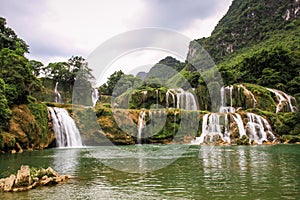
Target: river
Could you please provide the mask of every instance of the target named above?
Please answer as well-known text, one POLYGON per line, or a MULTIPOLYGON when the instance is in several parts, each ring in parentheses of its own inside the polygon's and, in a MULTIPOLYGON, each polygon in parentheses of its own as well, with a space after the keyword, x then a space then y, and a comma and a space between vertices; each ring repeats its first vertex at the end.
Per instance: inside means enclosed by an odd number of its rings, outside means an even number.
POLYGON ((71 174, 74 178, 65 183, 54 186, 36 188, 30 191, 17 193, 0 193, 0 199, 10 200, 15 199, 21 200, 26 199, 232 199, 299 199, 300 195, 300 145, 242 146, 198 146, 176 145, 135 145, 131 146, 121 146, 91 147, 79 149, 50 149, 38 151, 25 152, 21 154, 11 154, 0 155, 0 178, 5 177, 17 171, 23 163, 35 167, 46 167, 50 166, 61 174, 71 174), (120 151, 138 153, 133 155, 120 153, 120 151))

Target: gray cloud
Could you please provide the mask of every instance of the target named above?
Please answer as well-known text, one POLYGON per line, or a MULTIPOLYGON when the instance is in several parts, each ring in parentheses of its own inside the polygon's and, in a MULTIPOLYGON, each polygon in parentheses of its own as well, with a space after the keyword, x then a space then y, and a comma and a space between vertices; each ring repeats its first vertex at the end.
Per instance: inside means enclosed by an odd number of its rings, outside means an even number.
MULTIPOLYGON (((65 20, 59 19, 49 13, 49 4, 50 0, 0 0, 0 16, 6 17, 9 26, 16 32, 18 36, 26 41, 30 48, 31 55, 36 58, 42 57, 44 62, 46 57, 68 57, 73 54, 86 56, 88 50, 81 44, 82 49, 75 49, 76 42, 72 34, 76 31, 80 31, 80 25, 75 25, 74 30, 70 31, 62 26, 58 28, 54 20, 65 20), (46 22, 51 22, 51 28, 49 24, 46 22)), ((187 28, 197 19, 206 19, 216 15, 220 6, 228 5, 231 0, 142 0, 146 8, 140 15, 130 21, 124 21, 124 25, 127 27, 141 28, 146 27, 156 27, 169 28, 180 32, 187 28)), ((90 15, 89 11, 82 8, 76 8, 83 11, 78 14, 78 18, 72 19, 75 22, 85 15, 90 15)), ((94 22, 85 22, 89 24, 97 24, 97 21, 107 22, 105 18, 95 18, 94 22)), ((109 24, 103 27, 103 31, 110 28, 118 30, 113 24, 109 24)), ((91 32, 95 31, 93 26, 85 26, 91 32)), ((72 9, 72 5, 66 8, 66 14, 72 9)), ((100 6, 102 3, 105 8, 105 1, 98 0, 100 6)), ((140 42, 134 38, 133 43, 140 42)), ((86 1, 87 5, 93 1, 86 1)), ((97 40, 97 38, 91 38, 91 40, 97 40)), ((129 11, 130 4, 126 9, 129 11)), ((124 11, 123 16, 128 11, 124 11)))
MULTIPOLYGON (((180 30, 185 28, 193 22, 193 20, 200 19, 205 19, 215 15, 218 11, 219 7, 225 4, 224 0, 220 1, 221 0, 150 0, 146 1, 147 5, 147 11, 140 19, 141 19, 140 23, 145 26, 149 26, 169 28, 180 30)), ((226 0, 227 2, 232 0, 226 0)))
MULTIPOLYGON (((36 57, 40 56, 43 57, 50 56, 64 57, 68 56, 73 51, 65 45, 63 46, 64 41, 54 35, 49 35, 43 28, 44 25, 41 19, 42 15, 47 12, 47 1, 31 0, 0 0, 1 7, 0 8, 0 16, 6 18, 8 27, 10 27, 15 31, 18 36, 24 40, 29 46, 30 54, 32 54, 36 57)), ((59 33, 56 34, 59 35, 59 33)))

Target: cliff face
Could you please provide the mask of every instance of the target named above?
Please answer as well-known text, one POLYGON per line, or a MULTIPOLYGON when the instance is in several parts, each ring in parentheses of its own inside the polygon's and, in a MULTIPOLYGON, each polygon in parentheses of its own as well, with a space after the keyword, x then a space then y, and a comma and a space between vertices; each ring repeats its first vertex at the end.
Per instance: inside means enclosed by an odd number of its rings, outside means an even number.
POLYGON ((254 0, 234 0, 227 13, 219 22, 212 33, 210 37, 197 40, 209 53, 215 61, 217 63, 221 62, 226 56, 237 52, 242 49, 259 43, 270 38, 275 32, 282 31, 289 29, 294 29, 299 26, 300 8, 300 0, 254 0))
POLYGON ((55 137, 54 133, 51 129, 52 125, 50 119, 48 115, 47 107, 43 104, 31 103, 27 105, 19 105, 12 108, 12 117, 9 123, 8 131, 2 133, 1 144, 1 149, 8 152, 21 152, 24 150, 43 149, 49 146, 53 141, 55 137))

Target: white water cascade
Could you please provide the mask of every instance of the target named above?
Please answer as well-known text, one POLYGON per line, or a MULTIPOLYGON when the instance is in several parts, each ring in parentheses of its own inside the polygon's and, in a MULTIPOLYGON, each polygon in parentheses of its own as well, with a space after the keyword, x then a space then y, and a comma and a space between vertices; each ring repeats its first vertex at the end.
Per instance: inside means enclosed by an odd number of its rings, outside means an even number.
POLYGON ((138 122, 138 131, 137 138, 137 142, 140 146, 142 143, 142 132, 145 126, 146 126, 146 122, 145 120, 146 116, 146 112, 145 111, 141 111, 139 115, 138 122))
POLYGON ((212 113, 210 114, 206 114, 203 116, 202 129, 202 133, 200 137, 196 137, 191 143, 193 144, 197 144, 198 145, 204 143, 204 141, 205 139, 211 141, 209 142, 213 142, 213 139, 215 135, 221 135, 221 127, 219 121, 219 115, 215 114, 217 113, 212 113))
POLYGON ((74 121, 66 110, 62 108, 53 107, 48 107, 48 109, 51 115, 52 119, 53 129, 55 133, 56 137, 56 147, 83 147, 81 138, 80 133, 74 121))
POLYGON ((279 90, 267 88, 268 90, 276 95, 276 98, 278 103, 276 109, 276 113, 281 112, 283 112, 284 107, 287 105, 290 112, 295 112, 296 110, 295 106, 292 103, 292 101, 296 102, 295 98, 279 90))
POLYGON ((246 113, 247 121, 245 125, 240 114, 236 113, 231 113, 227 114, 221 113, 211 113, 209 114, 205 114, 203 118, 202 127, 202 132, 200 136, 195 138, 191 143, 197 145, 201 144, 205 142, 211 142, 209 143, 215 142, 219 137, 222 141, 230 144, 231 142, 230 134, 234 128, 232 123, 234 121, 239 133, 239 139, 246 135, 249 139, 249 143, 253 141, 258 144, 262 144, 264 142, 269 141, 273 142, 276 138, 272 131, 272 129, 269 123, 266 119, 259 115, 252 113, 246 113), (232 116, 233 121, 230 120, 232 116), (224 120, 219 119, 222 117, 224 120))
POLYGON ((221 87, 220 91, 221 95, 221 103, 220 112, 223 113, 229 113, 229 112, 233 113, 235 112, 235 108, 233 106, 233 96, 232 98, 233 92, 233 86, 231 86, 223 87, 225 86, 221 87), (230 103, 229 101, 229 105, 228 107, 227 103, 226 99, 227 101, 226 93, 229 89, 229 97, 230 103))
POLYGON ((91 97, 92 99, 92 103, 94 108, 99 98, 99 93, 97 88, 93 88, 91 97))
POLYGON ((55 100, 53 100, 57 103, 62 103, 62 100, 61 95, 58 90, 58 86, 59 82, 56 82, 56 84, 54 90, 55 96, 55 100))
POLYGON ((268 140, 267 135, 268 132, 272 140, 276 139, 272 132, 270 124, 267 121, 267 120, 260 116, 256 114, 252 113, 247 113, 248 122, 247 122, 246 126, 247 134, 249 139, 249 143, 252 139, 253 140, 258 144, 262 144, 263 141, 267 141, 268 140))
POLYGON ((194 96, 191 92, 187 91, 185 91, 181 88, 176 88, 178 89, 169 89, 166 94, 166 103, 168 108, 169 106, 169 95, 171 95, 173 100, 173 105, 175 108, 175 94, 176 96, 176 107, 177 109, 192 110, 197 110, 197 105, 196 100, 194 96))
POLYGON ((166 105, 168 109, 170 105, 169 104, 169 97, 171 94, 172 100, 172 104, 175 108, 175 100, 176 102, 174 91, 175 90, 169 89, 166 94, 166 105))
POLYGON ((232 116, 238 127, 240 137, 241 139, 244 135, 247 136, 246 133, 246 131, 244 127, 243 121, 240 114, 236 113, 233 115, 232 116))

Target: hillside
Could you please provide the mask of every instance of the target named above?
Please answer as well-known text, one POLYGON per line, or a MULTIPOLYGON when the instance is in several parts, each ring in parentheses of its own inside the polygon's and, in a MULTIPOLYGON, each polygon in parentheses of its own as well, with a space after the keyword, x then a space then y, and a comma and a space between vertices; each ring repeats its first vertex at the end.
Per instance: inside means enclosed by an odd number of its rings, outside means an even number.
POLYGON ((244 48, 248 48, 259 43, 270 39, 275 35, 283 31, 295 30, 300 24, 299 20, 300 12, 300 1, 296 0, 258 0, 254 1, 250 0, 234 0, 227 13, 219 22, 209 38, 202 38, 197 40, 210 54, 217 64, 222 61, 229 55, 238 53, 244 48))
MULTIPOLYGON (((200 43, 204 49, 208 52, 217 65, 217 67, 222 76, 223 83, 226 85, 237 83, 251 83, 284 91, 291 95, 295 96, 298 102, 300 101, 300 30, 300 2, 297 0, 282 0, 274 1, 264 0, 250 1, 234 0, 227 13, 219 22, 209 38, 202 38, 191 42, 187 58, 190 59, 195 51, 194 42, 200 43)), ((201 59, 197 58, 196 59, 201 61, 201 59)))

